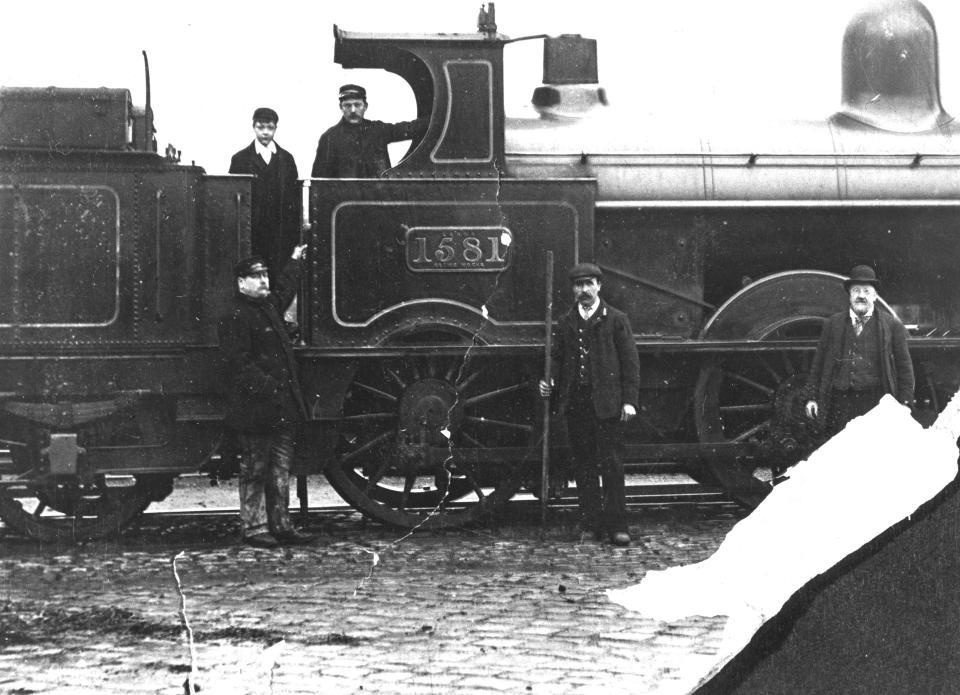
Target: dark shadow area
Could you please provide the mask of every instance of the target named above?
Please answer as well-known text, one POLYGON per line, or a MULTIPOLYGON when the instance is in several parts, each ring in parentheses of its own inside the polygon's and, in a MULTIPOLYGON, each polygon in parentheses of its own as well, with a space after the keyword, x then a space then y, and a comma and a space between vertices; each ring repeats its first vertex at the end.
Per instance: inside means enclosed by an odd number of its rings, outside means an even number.
POLYGON ((906 521, 899 523, 797 592, 780 613, 761 628, 747 647, 711 681, 697 691, 697 695, 757 694, 768 695, 828 695, 858 693, 874 695, 955 693, 960 691, 960 660, 956 659, 960 636, 960 496, 956 479, 906 521))

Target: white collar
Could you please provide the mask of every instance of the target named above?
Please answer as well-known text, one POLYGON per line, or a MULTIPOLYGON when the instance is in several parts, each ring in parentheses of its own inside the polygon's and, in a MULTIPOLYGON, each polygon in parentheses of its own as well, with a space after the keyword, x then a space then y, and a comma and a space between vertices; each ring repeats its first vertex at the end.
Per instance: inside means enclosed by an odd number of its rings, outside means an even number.
POLYGON ((585 320, 589 320, 596 311, 600 304, 600 300, 598 296, 594 303, 585 309, 578 301, 577 305, 580 316, 585 320))
POLYGON ((268 165, 273 154, 276 154, 277 150, 275 141, 271 141, 268 146, 263 146, 259 141, 255 139, 254 144, 256 152, 268 165))
MULTIPOLYGON (((852 324, 856 325, 859 315, 851 308, 849 310, 849 314, 852 324)), ((873 314, 873 310, 864 315, 864 320, 871 318, 873 314)))

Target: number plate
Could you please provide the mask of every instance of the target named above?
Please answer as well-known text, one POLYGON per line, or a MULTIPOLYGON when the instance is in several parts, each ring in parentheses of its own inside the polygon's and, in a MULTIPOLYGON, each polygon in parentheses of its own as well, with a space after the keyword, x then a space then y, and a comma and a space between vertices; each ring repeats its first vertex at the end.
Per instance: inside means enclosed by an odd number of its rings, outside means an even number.
POLYGON ((407 267, 414 272, 498 272, 508 268, 511 263, 513 236, 508 228, 499 226, 479 227, 427 227, 410 227, 405 234, 407 267))

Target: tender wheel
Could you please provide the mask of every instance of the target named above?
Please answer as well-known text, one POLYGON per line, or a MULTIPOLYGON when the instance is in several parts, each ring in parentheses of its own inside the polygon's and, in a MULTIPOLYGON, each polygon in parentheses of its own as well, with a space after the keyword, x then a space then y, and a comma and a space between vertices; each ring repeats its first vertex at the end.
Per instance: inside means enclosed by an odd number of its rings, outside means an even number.
MULTIPOLYGON (((21 446, 12 446, 10 450, 11 464, 0 467, 0 516, 7 525, 23 535, 45 542, 76 542, 94 539, 118 533, 152 502, 162 500, 172 491, 173 476, 168 474, 138 475, 131 487, 108 487, 103 476, 98 475, 88 479, 62 478, 46 475, 42 449, 49 435, 38 425, 27 432, 28 444, 21 446)), ((83 448, 131 446, 150 443, 163 437, 161 420, 151 408, 131 408, 83 425, 77 434, 77 445, 83 448)), ((86 465, 96 469, 97 459, 86 460, 86 465)))
MULTIPOLYGON (((702 368, 697 381, 694 398, 694 419, 700 441, 706 443, 731 442, 756 444, 759 458, 733 461, 710 457, 705 461, 706 467, 719 484, 739 502, 754 507, 770 492, 770 484, 760 479, 785 469, 805 456, 815 444, 815 433, 803 414, 803 392, 813 353, 788 352, 784 350, 731 356, 711 362, 702 368)), ((767 342, 818 338, 822 330, 823 319, 845 306, 842 276, 814 271, 798 271, 764 278, 742 290, 722 307, 704 329, 701 337, 712 339, 748 339, 767 342)))
POLYGON ((402 527, 461 525, 487 515, 516 492, 522 478, 522 460, 536 461, 533 378, 523 364, 469 355, 470 338, 439 333, 405 338, 404 343, 464 345, 458 355, 425 355, 362 363, 345 395, 338 460, 326 472, 331 484, 353 506, 375 519, 402 527))
POLYGON ((102 480, 87 484, 46 482, 37 484, 3 485, 0 489, 0 516, 8 526, 28 537, 45 542, 63 542, 70 543, 99 538, 118 533, 160 495, 164 486, 169 484, 169 477, 161 480, 138 480, 134 487, 118 488, 106 488, 102 480))

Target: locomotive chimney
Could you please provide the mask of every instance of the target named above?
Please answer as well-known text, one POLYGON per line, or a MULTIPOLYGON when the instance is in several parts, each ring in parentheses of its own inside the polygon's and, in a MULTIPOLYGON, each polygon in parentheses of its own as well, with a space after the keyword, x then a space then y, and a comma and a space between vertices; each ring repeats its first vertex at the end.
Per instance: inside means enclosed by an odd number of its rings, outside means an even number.
POLYGON ((607 105, 605 90, 598 85, 597 41, 572 34, 566 34, 556 37, 548 37, 544 39, 543 70, 543 85, 534 91, 532 102, 541 117, 572 118, 581 117, 600 107, 607 105))
POLYGON ((889 131, 908 133, 921 132, 941 126, 952 120, 940 104, 937 36, 933 19, 926 7, 916 0, 886 0, 860 12, 849 22, 844 35, 842 61, 842 105, 839 114, 864 124, 889 131))

